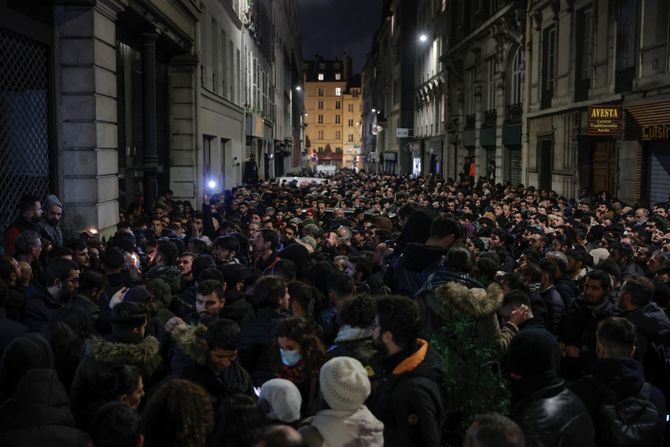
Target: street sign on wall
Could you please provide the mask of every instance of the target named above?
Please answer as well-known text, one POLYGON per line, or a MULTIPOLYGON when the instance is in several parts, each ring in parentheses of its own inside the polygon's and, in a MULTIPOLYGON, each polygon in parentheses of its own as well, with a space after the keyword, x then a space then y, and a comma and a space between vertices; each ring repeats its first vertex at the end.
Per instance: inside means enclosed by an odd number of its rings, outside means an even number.
POLYGON ((396 138, 408 138, 413 137, 413 129, 407 128, 397 128, 396 131, 396 138))

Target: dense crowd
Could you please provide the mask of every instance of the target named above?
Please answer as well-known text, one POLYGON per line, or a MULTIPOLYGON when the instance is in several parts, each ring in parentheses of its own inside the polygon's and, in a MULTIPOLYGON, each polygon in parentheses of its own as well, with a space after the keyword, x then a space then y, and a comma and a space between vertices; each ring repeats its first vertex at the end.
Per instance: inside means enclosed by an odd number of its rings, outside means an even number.
POLYGON ((0 446, 332 446, 662 446, 666 438, 666 401, 670 394, 670 238, 669 203, 631 206, 603 193, 574 200, 536 189, 464 177, 460 180, 340 173, 319 182, 260 182, 204 197, 201 206, 175 199, 169 190, 150 206, 138 202, 121 211, 115 233, 106 239, 93 231, 63 235, 61 219, 68 211, 56 196, 21 198, 15 221, 5 230, 0 270, 0 446))

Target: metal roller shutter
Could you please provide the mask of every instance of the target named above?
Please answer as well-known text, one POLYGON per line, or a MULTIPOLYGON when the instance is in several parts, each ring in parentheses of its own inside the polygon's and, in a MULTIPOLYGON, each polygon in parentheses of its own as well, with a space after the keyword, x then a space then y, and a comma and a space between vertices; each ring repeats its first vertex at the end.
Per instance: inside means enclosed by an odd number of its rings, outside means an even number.
POLYGON ((650 170, 650 206, 662 202, 667 202, 670 195, 670 143, 665 142, 661 143, 652 143, 650 146, 651 151, 650 170))

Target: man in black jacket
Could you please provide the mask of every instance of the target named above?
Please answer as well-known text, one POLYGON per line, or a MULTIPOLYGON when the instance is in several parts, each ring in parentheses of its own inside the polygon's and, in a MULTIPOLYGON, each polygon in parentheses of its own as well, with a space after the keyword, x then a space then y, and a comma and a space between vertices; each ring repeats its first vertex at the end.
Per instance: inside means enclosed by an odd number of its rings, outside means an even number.
POLYGON ((542 445, 547 447, 575 445, 586 447, 594 446, 595 434, 591 417, 578 396, 566 388, 557 371, 560 354, 559 346, 553 337, 544 332, 530 330, 520 332, 511 342, 507 352, 508 364, 512 379, 511 384, 512 403, 511 418, 522 428, 528 446, 542 445))
MULTIPOLYGON (((597 349, 598 359, 594 364, 592 374, 579 379, 570 385, 570 389, 578 395, 592 416, 596 426, 596 434, 599 445, 604 446, 608 445, 604 435, 607 430, 613 428, 598 426, 598 409, 600 404, 612 398, 608 395, 615 395, 619 401, 630 397, 640 395, 645 383, 644 371, 641 364, 632 358, 635 351, 635 327, 630 322, 623 318, 612 317, 600 322, 597 333, 597 349)), ((648 400, 656 407, 659 417, 656 423, 645 427, 636 434, 644 434, 644 438, 637 439, 636 445, 661 445, 663 436, 663 427, 666 409, 665 399, 662 393, 658 388, 648 385, 648 400)))
POLYGON ((416 303, 407 298, 398 296, 385 296, 376 302, 376 315, 373 325, 373 339, 383 353, 373 379, 373 391, 370 397, 368 406, 374 415, 384 423, 384 445, 388 447, 403 446, 436 447, 440 445, 444 412, 441 394, 441 384, 443 377, 443 360, 427 341, 418 338, 421 324, 416 303))

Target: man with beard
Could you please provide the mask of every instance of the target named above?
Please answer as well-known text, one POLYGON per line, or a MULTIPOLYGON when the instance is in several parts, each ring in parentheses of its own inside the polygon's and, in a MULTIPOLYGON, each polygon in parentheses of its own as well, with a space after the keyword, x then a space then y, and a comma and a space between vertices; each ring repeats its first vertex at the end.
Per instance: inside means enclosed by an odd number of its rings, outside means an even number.
POLYGON ((182 325, 174 329, 171 335, 180 349, 191 358, 180 375, 181 378, 203 386, 213 399, 223 399, 240 393, 252 396, 251 378, 248 373, 241 365, 237 357, 240 340, 240 328, 233 320, 221 319, 209 325, 204 332, 202 326, 195 327, 182 325), (206 345, 197 342, 198 338, 206 340, 206 345))
POLYGON ((221 282, 214 280, 206 280, 198 283, 196 290, 195 311, 188 319, 192 324, 203 323, 207 323, 218 319, 220 313, 223 309, 225 304, 225 286, 221 282))
POLYGON ((63 238, 62 231, 59 224, 63 213, 63 206, 60 200, 54 195, 48 195, 46 199, 46 212, 45 217, 38 225, 41 236, 51 242, 54 248, 61 248, 63 245, 63 238))
POLYGON ((383 354, 375 371, 379 373, 372 377, 374 391, 370 397, 368 406, 374 415, 384 423, 384 445, 390 447, 401 446, 405 447, 413 446, 436 447, 440 445, 444 411, 440 388, 443 360, 427 341, 418 338, 421 325, 416 303, 407 298, 399 296, 386 296, 376 301, 372 338, 383 354))
POLYGON ((37 225, 40 220, 42 213, 41 202, 34 196, 26 195, 20 199, 18 209, 19 215, 11 225, 6 230, 4 238, 4 243, 5 255, 14 256, 15 252, 15 242, 20 233, 27 230, 37 230, 37 225))
POLYGON ((277 234, 274 230, 266 229, 262 229, 253 242, 253 253, 255 261, 255 265, 258 270, 263 273, 272 269, 279 259, 277 255, 276 249, 279 242, 279 238, 277 234))
POLYGON ((184 292, 183 291, 193 286, 195 282, 192 271, 192 264, 195 257, 193 253, 186 252, 180 255, 178 263, 178 267, 180 274, 181 278, 181 282, 180 291, 184 292))
POLYGON ((44 272, 44 280, 43 285, 34 283, 28 288, 21 322, 29 328, 31 332, 40 332, 45 328, 56 314, 72 297, 77 287, 79 279, 79 269, 76 263, 62 258, 54 258, 47 266, 44 272))

